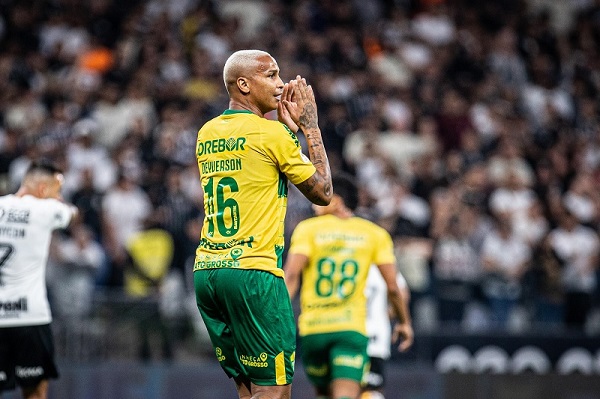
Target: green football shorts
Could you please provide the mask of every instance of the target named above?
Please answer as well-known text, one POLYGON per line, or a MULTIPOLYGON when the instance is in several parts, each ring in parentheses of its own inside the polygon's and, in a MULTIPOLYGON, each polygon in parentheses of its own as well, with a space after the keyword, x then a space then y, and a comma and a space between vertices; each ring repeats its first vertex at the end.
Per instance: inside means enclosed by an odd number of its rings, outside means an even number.
POLYGON ((301 337, 300 341, 301 345, 300 351, 304 367, 308 378, 314 386, 324 389, 335 379, 349 379, 362 383, 364 373, 368 370, 369 360, 367 353, 368 337, 353 331, 338 332, 318 334, 312 334, 301 337))
POLYGON ((246 376, 253 384, 268 386, 291 384, 293 378, 296 343, 296 329, 292 305, 283 279, 265 271, 241 269, 202 269, 194 272, 194 279, 197 305, 205 323, 218 360, 221 366, 229 377, 246 376))

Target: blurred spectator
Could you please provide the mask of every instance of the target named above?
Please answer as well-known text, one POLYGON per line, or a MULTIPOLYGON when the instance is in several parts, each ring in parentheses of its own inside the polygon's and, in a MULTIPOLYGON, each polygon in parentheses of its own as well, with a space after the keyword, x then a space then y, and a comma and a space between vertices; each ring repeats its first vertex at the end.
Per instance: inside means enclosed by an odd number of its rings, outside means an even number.
POLYGON ((564 265, 562 269, 562 286, 565 293, 565 322, 568 327, 582 328, 586 322, 588 314, 592 306, 592 301, 597 285, 597 271, 600 249, 600 240, 596 231, 579 223, 575 215, 565 208, 558 218, 558 226, 549 233, 550 246, 564 265))
POLYGON ((449 16, 448 11, 443 2, 439 2, 431 1, 425 9, 414 17, 412 23, 412 29, 415 34, 420 37, 432 46, 441 46, 449 43, 454 39, 455 33, 455 27, 454 22, 449 16))
POLYGON ((49 109, 49 114, 45 119, 36 138, 36 144, 44 156, 48 156, 63 151, 70 141, 72 122, 66 108, 66 104, 64 100, 58 98, 54 98, 50 100, 49 109))
POLYGON ((579 100, 579 108, 575 118, 575 133, 580 137, 590 140, 594 140, 597 136, 600 123, 599 112, 600 114, 599 106, 593 97, 585 96, 579 100))
POLYGON ((545 210, 542 204, 538 199, 534 199, 525 215, 524 216, 512 219, 513 232, 532 248, 536 248, 546 236, 550 228, 550 224, 547 218, 545 210))
POLYGON ((161 123, 157 125, 153 133, 152 140, 154 144, 152 151, 155 157, 165 161, 170 164, 184 165, 195 164, 195 159, 193 153, 190 149, 195 147, 197 135, 197 128, 194 124, 195 120, 190 109, 183 106, 167 106, 163 108, 161 123))
POLYGON ((442 93, 442 97, 440 109, 436 116, 439 137, 444 151, 456 150, 461 146, 462 136, 468 130, 472 129, 472 125, 470 117, 468 113, 468 104, 465 97, 455 89, 447 89, 442 93))
POLYGON ((425 200, 413 194, 412 193, 407 183, 398 178, 392 180, 391 184, 385 188, 386 193, 382 193, 374 197, 379 199, 375 205, 378 212, 378 223, 392 233, 401 230, 407 235, 419 237, 426 236, 431 217, 431 213, 429 205, 425 200))
POLYGON ((551 244, 550 236, 546 236, 535 249, 532 258, 532 265, 531 270, 533 281, 533 291, 530 295, 534 308, 533 320, 537 325, 538 328, 554 328, 561 329, 564 325, 564 299, 565 301, 564 288, 562 282, 562 270, 564 266, 564 262, 560 259, 551 244))
POLYGON ((569 92, 559 85, 559 81, 557 77, 558 72, 549 57, 545 55, 537 55, 531 62, 530 72, 532 76, 522 88, 522 99, 525 110, 530 120, 535 127, 548 126, 548 122, 554 119, 554 121, 563 120, 570 120, 574 115, 574 104, 569 92), (556 115, 557 119, 552 118, 556 115))
POLYGON ((481 252, 481 260, 484 270, 483 283, 483 293, 490 307, 495 326, 504 329, 510 328, 509 319, 522 296, 522 279, 530 264, 532 254, 529 245, 513 233, 511 219, 505 215, 499 215, 495 220, 495 227, 485 238, 481 252))
POLYGON ((81 188, 83 175, 85 170, 89 171, 94 189, 100 192, 104 192, 116 181, 116 167, 113 161, 111 160, 107 149, 96 142, 99 133, 99 126, 94 120, 86 118, 78 121, 74 124, 72 130, 71 141, 66 149, 66 153, 68 165, 68 173, 69 183, 65 188, 65 196, 70 197, 72 193, 81 188))
POLYGON ((13 103, 6 106, 4 110, 4 122, 8 128, 18 130, 25 138, 35 138, 39 133, 43 125, 48 114, 48 109, 42 101, 41 93, 31 88, 29 83, 25 83, 26 87, 21 91, 19 96, 15 98, 13 103))
POLYGON ((111 150, 115 147, 126 134, 129 126, 129 121, 126 114, 126 110, 120 101, 121 95, 121 89, 119 85, 116 81, 107 80, 101 86, 99 94, 99 98, 94 105, 90 116, 99 124, 99 133, 97 136, 98 143, 111 150))
POLYGON ((79 210, 79 216, 83 224, 91 229, 96 239, 103 243, 102 217, 102 202, 103 194, 95 188, 93 174, 92 170, 88 169, 84 169, 80 171, 79 184, 79 189, 71 195, 71 201, 79 210))
POLYGON ((430 268, 433 246, 432 240, 426 237, 415 236, 413 231, 395 231, 393 237, 395 253, 397 261, 396 264, 398 270, 405 278, 411 293, 410 311, 413 316, 415 325, 424 330, 430 330, 434 328, 438 325, 432 301, 432 278, 430 268))
POLYGON ((182 176, 182 170, 178 167, 172 167, 167 170, 165 178, 165 186, 162 195, 161 201, 158 205, 154 219, 173 237, 174 247, 171 269, 179 270, 184 275, 185 268, 189 266, 189 258, 195 255, 195 248, 197 244, 197 236, 192 242, 188 237, 186 233, 186 227, 190 221, 200 215, 201 211, 191 199, 181 190, 184 183, 182 176))
POLYGON ((370 115, 362 120, 361 126, 356 130, 350 133, 345 142, 343 150, 343 156, 346 161, 354 171, 360 185, 367 187, 370 193, 377 180, 381 180, 385 170, 390 164, 389 156, 380 150, 381 141, 380 136, 380 119, 375 115, 370 115))
POLYGON ((514 170, 509 170, 503 183, 498 185, 496 189, 491 192, 489 200, 489 207, 492 214, 497 215, 505 215, 512 224, 517 223, 518 219, 527 218, 531 208, 537 199, 535 193, 529 187, 524 179, 514 170))
POLYGON ((446 228, 442 231, 434 246, 432 263, 433 261, 434 291, 438 301, 439 320, 446 326, 459 327, 463 319, 466 305, 476 299, 476 293, 482 274, 482 269, 478 250, 469 239, 467 227, 467 221, 455 215, 448 220, 446 228))
POLYGON ((582 170, 575 176, 568 189, 563 196, 564 205, 570 213, 574 215, 580 223, 591 227, 596 226, 600 219, 599 215, 600 209, 600 192, 592 175, 582 170))
POLYGON ((53 284, 51 288, 53 303, 59 316, 75 320, 92 316, 93 302, 97 276, 105 266, 106 258, 104 250, 94 235, 93 230, 82 224, 76 224, 70 230, 70 237, 66 237, 60 240, 55 244, 54 259, 55 269, 52 275, 53 284))
POLYGON ((498 32, 495 38, 495 42, 490 51, 488 58, 491 71, 497 75, 501 84, 507 86, 511 89, 517 89, 523 86, 527 80, 527 72, 525 63, 518 51, 518 37, 513 28, 507 26, 498 32))
POLYGON ((489 157, 488 162, 489 176, 493 184, 498 185, 505 185, 509 184, 509 179, 513 179, 510 183, 515 184, 520 183, 519 186, 528 186, 532 184, 534 176, 533 171, 527 162, 519 145, 519 144, 508 138, 503 138, 498 145, 496 152, 489 157))
POLYGON ((148 361, 153 357, 151 338, 154 331, 158 331, 161 342, 162 355, 164 359, 169 360, 173 358, 173 345, 171 333, 169 326, 161 313, 160 302, 161 291, 171 266, 174 253, 174 244, 173 237, 165 230, 158 228, 150 228, 133 233, 128 238, 126 245, 126 251, 129 258, 124 271, 124 286, 125 292, 133 301, 136 322, 139 333, 139 356, 141 360, 148 361))
POLYGON ((129 241, 133 235, 143 230, 145 221, 152 213, 152 205, 146 193, 141 189, 132 176, 126 171, 122 171, 119 175, 116 184, 107 191, 102 200, 102 213, 103 217, 102 231, 103 243, 106 247, 111 265, 108 285, 122 286, 123 271, 127 263, 127 253, 126 249, 129 241))
POLYGON ((443 172, 440 166, 441 162, 436 153, 430 153, 418 158, 413 162, 412 167, 413 174, 412 178, 411 191, 416 195, 426 200, 432 207, 431 195, 439 187, 445 184, 443 172))
POLYGON ((25 174, 32 161, 41 157, 41 152, 36 142, 32 139, 25 139, 21 146, 17 147, 20 151, 16 157, 10 161, 8 171, 8 188, 11 193, 16 191, 18 189, 19 183, 25 174))

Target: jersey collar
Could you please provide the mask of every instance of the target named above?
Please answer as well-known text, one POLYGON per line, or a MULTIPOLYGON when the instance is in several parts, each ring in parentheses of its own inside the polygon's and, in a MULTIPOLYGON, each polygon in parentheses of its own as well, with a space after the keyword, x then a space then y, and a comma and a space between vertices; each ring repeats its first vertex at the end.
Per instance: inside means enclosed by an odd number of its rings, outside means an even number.
POLYGON ((248 110, 226 109, 223 113, 223 115, 229 115, 243 113, 248 114, 252 114, 252 112, 248 110))

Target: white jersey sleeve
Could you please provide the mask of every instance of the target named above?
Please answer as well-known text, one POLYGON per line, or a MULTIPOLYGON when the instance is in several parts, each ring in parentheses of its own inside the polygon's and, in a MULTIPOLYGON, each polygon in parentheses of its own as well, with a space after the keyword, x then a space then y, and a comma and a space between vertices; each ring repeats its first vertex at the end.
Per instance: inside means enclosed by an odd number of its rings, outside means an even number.
POLYGON ((371 265, 369 272, 365 291, 367 298, 367 332, 369 339, 367 352, 370 357, 376 357, 386 359, 390 357, 391 353, 391 327, 389 317, 386 284, 376 265, 371 265))
MULTIPOLYGON (((367 333, 369 338, 369 342, 367 352, 370 357, 374 357, 388 359, 391 355, 391 323, 390 323, 386 284, 377 266, 373 265, 370 268, 365 289, 365 294, 367 298, 367 333)), ((396 280, 400 289, 406 289, 406 281, 401 273, 397 273, 396 280)))
POLYGON ((69 224, 73 214, 72 207, 54 199, 41 199, 30 196, 18 197, 14 195, 0 196, 0 327, 48 324, 52 320, 46 289, 46 267, 52 230, 64 228, 69 224))

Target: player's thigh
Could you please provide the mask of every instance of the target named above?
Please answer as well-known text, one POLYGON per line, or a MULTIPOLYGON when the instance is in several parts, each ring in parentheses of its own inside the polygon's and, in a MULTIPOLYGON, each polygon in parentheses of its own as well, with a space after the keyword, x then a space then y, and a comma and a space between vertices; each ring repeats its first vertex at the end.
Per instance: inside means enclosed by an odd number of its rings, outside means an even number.
POLYGON ((301 336, 300 341, 300 348, 301 358, 305 373, 311 384, 317 388, 321 392, 327 392, 331 381, 330 356, 330 351, 332 343, 332 334, 328 333, 324 334, 313 334, 301 336))
POLYGON ((276 399, 287 399, 291 398, 291 385, 265 386, 261 386, 252 384, 252 394, 256 397, 263 398, 261 397, 276 399))
POLYGON ((284 385, 292 382, 295 357, 295 322, 290 300, 283 279, 267 272, 235 269, 198 270, 195 274, 196 294, 199 308, 206 324, 221 365, 236 370, 258 386, 284 385))
POLYGON ((345 379, 357 381, 360 384, 369 365, 369 359, 367 352, 368 339, 366 336, 356 332, 340 332, 336 341, 332 347, 330 355, 331 359, 331 376, 333 380, 338 379, 345 379))
POLYGON ((208 269, 194 272, 194 280, 197 306, 202 317, 214 350, 216 357, 224 371, 231 378, 235 378, 244 372, 238 362, 235 355, 235 345, 233 335, 231 331, 228 313, 219 295, 219 288, 216 283, 216 279, 219 269, 208 269))
POLYGON ((301 356, 306 375, 313 385, 321 391, 326 391, 333 380, 340 379, 347 379, 360 384, 368 364, 368 358, 366 350, 368 342, 368 338, 360 333, 348 331, 312 334, 301 337, 301 356))
POLYGON ((13 353, 15 356, 15 371, 16 383, 22 387, 36 387, 41 381, 60 376, 54 359, 54 345, 52 332, 50 324, 36 326, 16 327, 14 331, 13 342, 13 353))
POLYGON ((296 343, 296 329, 293 311, 288 292, 283 279, 267 272, 250 270, 230 270, 231 273, 223 274, 223 285, 227 285, 230 294, 224 298, 231 320, 232 330, 238 359, 244 372, 255 385, 264 386, 286 385, 292 382, 294 367, 296 343))
POLYGON ((14 347, 12 337, 14 328, 0 328, 0 393, 4 390, 15 389, 15 377, 14 373, 15 369, 15 355, 13 351, 14 347))

